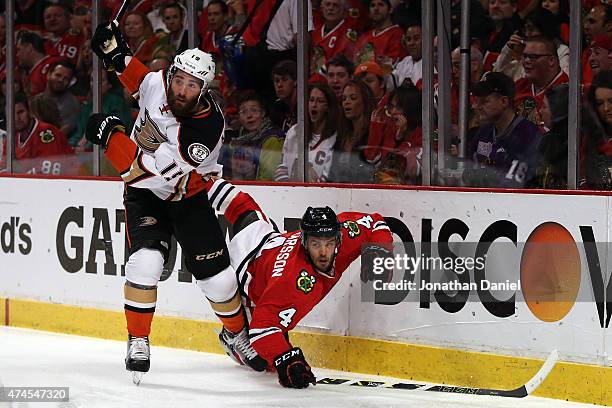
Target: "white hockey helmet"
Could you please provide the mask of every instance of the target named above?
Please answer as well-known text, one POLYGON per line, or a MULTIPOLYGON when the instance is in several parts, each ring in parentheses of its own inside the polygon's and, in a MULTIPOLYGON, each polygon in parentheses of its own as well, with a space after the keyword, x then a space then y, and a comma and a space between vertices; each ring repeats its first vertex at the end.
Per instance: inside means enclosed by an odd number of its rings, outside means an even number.
POLYGON ((211 54, 205 52, 197 48, 186 50, 175 56, 173 64, 169 68, 167 74, 167 86, 170 87, 172 78, 176 71, 178 69, 203 81, 203 84, 199 99, 203 98, 202 97, 208 89, 215 77, 215 63, 211 54))

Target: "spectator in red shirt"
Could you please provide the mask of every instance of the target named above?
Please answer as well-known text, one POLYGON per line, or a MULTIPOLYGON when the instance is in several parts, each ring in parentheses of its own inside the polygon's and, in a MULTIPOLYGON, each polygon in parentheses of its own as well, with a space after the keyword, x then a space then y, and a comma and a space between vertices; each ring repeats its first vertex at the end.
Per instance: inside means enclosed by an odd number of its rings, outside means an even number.
POLYGON ((357 40, 357 33, 351 29, 350 22, 346 17, 345 0, 323 0, 321 3, 321 8, 323 20, 321 25, 315 25, 315 29, 312 34, 313 55, 318 56, 312 64, 315 68, 326 65, 330 59, 339 54, 352 55, 355 41, 357 40))
MULTIPOLYGON (((228 20, 229 9, 226 3, 222 0, 213 0, 208 4, 207 11, 207 16, 208 22, 207 27, 207 31, 200 33, 201 39, 201 43, 200 48, 204 51, 213 54, 217 57, 221 57, 221 53, 219 49, 219 40, 229 33, 230 27, 228 20)), ((217 64, 217 66, 221 66, 223 64, 217 64)))
POLYGON ((375 182, 382 184, 420 184, 420 170, 422 138, 421 120, 422 112, 422 98, 421 93, 412 83, 405 83, 390 94, 388 104, 386 108, 395 125, 395 131, 392 135, 391 143, 385 147, 386 151, 375 175, 375 182))
POLYGON ((529 119, 536 124, 541 124, 541 116, 539 112, 542 106, 544 95, 547 90, 557 85, 569 82, 569 78, 561 69, 556 48, 552 40, 542 37, 535 37, 528 40, 522 55, 522 62, 525 73, 525 77, 516 82, 516 96, 515 103, 520 114, 524 117, 529 119))
POLYGON ((389 0, 371 0, 369 4, 370 18, 372 29, 360 36, 355 47, 356 51, 354 61, 358 64, 367 61, 375 61, 382 66, 386 66, 389 70, 395 63, 405 55, 404 51, 399 40, 403 34, 402 30, 398 25, 394 25, 391 19, 392 6, 389 0))
POLYGON ((78 53, 85 38, 82 32, 77 29, 71 27, 71 11, 67 6, 59 4, 53 4, 46 7, 44 11, 44 27, 45 31, 44 35, 46 40, 45 49, 49 55, 55 55, 69 60, 72 64, 76 64, 78 59, 78 53))
POLYGON ((46 76, 50 65, 61 58, 45 55, 44 41, 40 36, 34 33, 26 31, 22 31, 17 35, 16 50, 16 56, 20 67, 27 73, 23 78, 23 87, 29 97, 31 97, 45 90, 46 84, 46 76))
MULTIPOLYGON (((45 174, 75 174, 73 150, 63 133, 54 126, 37 119, 30 114, 28 102, 25 95, 20 94, 15 97, 15 144, 14 153, 17 160, 15 164, 15 172, 20 173, 45 174)), ((4 168, 6 163, 5 153, 0 160, 0 168, 4 168)), ((5 139, 3 151, 6 152, 6 139, 5 139)))

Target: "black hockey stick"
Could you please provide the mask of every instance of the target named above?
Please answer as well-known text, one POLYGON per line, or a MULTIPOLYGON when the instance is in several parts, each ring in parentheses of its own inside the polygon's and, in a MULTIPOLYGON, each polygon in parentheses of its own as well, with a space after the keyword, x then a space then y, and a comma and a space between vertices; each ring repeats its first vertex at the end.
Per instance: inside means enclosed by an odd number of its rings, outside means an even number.
POLYGON ((539 387, 553 369, 558 359, 558 355, 557 350, 553 350, 537 373, 525 384, 513 390, 507 390, 465 387, 460 387, 444 385, 436 385, 417 383, 395 382, 386 382, 366 380, 350 380, 346 379, 325 377, 317 381, 317 384, 330 385, 340 385, 362 387, 412 390, 415 391, 424 391, 450 393, 480 395, 489 395, 505 397, 522 398, 530 394, 539 387))

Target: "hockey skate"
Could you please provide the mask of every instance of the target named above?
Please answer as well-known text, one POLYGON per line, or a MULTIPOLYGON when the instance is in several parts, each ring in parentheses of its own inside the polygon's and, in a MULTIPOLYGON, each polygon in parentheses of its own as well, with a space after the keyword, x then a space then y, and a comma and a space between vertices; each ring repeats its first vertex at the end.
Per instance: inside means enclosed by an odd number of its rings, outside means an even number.
POLYGON ((133 382, 137 385, 139 385, 143 374, 149 371, 150 365, 150 349, 148 337, 137 337, 129 335, 127 346, 127 354, 125 360, 126 370, 131 371, 133 382))
POLYGON ((239 333, 233 334, 224 328, 219 335, 220 342, 226 353, 229 356, 240 365, 247 365, 256 371, 264 371, 267 366, 267 362, 261 357, 256 352, 251 345, 248 336, 248 331, 245 326, 239 333))

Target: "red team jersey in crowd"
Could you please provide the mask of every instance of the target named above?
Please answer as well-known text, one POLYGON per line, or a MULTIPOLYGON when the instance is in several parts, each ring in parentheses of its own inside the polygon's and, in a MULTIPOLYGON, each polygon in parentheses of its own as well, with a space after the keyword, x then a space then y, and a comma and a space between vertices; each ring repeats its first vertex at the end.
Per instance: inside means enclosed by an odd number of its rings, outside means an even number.
POLYGON ((355 212, 347 212, 337 215, 342 225, 342 241, 335 263, 332 275, 328 276, 314 270, 301 243, 301 231, 283 233, 269 238, 257 257, 248 266, 246 272, 246 282, 242 287, 248 297, 247 306, 255 305, 249 327, 249 334, 251 342, 256 351, 271 364, 273 359, 291 348, 284 335, 290 330, 320 302, 341 278, 350 264, 360 256, 362 244, 375 242, 382 243, 392 243, 392 237, 389 229, 381 215, 355 212))
POLYGON ((394 64, 406 55, 405 50, 402 48, 400 40, 403 34, 403 30, 397 25, 393 25, 375 34, 375 30, 371 30, 362 35, 358 40, 355 48, 356 54, 356 62, 361 63, 367 61, 379 61, 382 59, 390 58, 394 64))
POLYGON ((562 84, 566 84, 569 82, 569 78, 565 72, 560 71, 558 75, 545 87, 538 92, 536 92, 532 83, 526 78, 522 78, 516 81, 515 85, 516 87, 515 106, 520 114, 538 124, 541 122, 541 116, 540 111, 543 105, 543 100, 547 91, 556 86, 562 84))
POLYGON ((28 96, 28 97, 32 97, 44 91, 47 83, 47 74, 51 64, 61 59, 61 58, 54 56, 45 56, 29 70, 23 81, 23 88, 28 96))
POLYGON ((357 33, 351 28, 348 20, 344 19, 335 27, 326 33, 324 32, 325 26, 323 25, 317 25, 312 33, 312 37, 313 47, 320 47, 323 51, 326 62, 333 57, 339 54, 343 54, 347 56, 348 59, 352 58, 353 47, 357 39, 357 33))
POLYGON ((63 35, 61 37, 48 39, 45 43, 45 50, 48 55, 61 57, 68 60, 74 65, 76 65, 79 53, 85 38, 79 30, 71 28, 63 35))
MULTIPOLYGON (((80 166, 73 149, 69 144, 63 133, 56 127, 48 123, 34 119, 34 124, 31 131, 27 134, 19 132, 16 135, 14 154, 16 161, 13 162, 15 172, 20 173, 61 175, 74 175, 79 173, 80 166)), ((0 168, 4 168, 6 163, 6 137, 3 146, 3 152, 0 168)))

